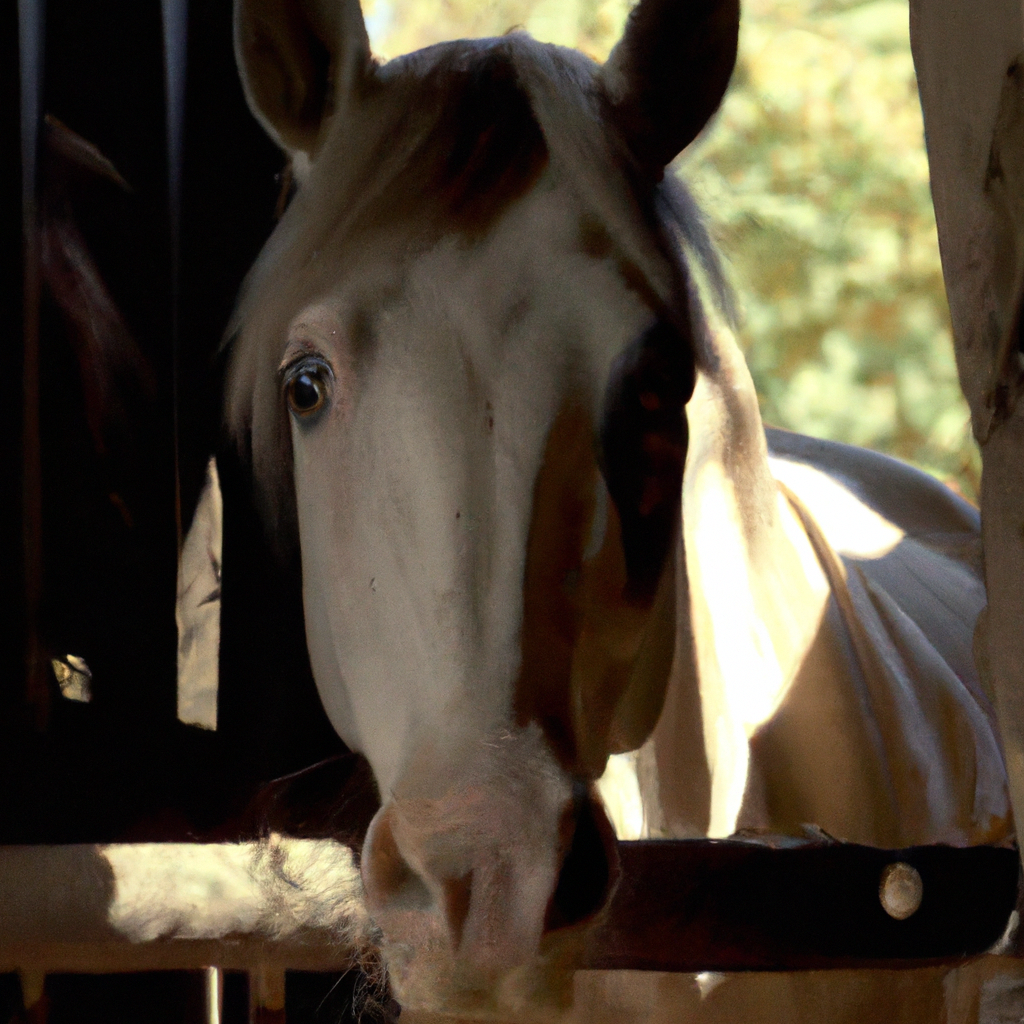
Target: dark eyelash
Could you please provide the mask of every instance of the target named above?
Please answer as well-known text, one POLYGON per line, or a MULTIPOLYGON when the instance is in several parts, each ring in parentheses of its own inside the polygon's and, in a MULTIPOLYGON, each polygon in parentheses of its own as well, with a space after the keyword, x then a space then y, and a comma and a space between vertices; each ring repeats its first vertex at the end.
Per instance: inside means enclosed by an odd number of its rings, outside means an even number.
POLYGON ((305 368, 315 368, 324 371, 329 381, 334 382, 334 371, 329 362, 322 356, 314 352, 307 352, 298 356, 279 369, 278 374, 280 383, 283 387, 300 372, 305 368))

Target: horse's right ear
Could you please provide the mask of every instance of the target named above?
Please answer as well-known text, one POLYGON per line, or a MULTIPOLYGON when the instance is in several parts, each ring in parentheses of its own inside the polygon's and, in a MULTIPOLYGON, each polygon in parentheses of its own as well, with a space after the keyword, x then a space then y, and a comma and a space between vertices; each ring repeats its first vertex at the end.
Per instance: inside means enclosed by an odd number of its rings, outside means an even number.
POLYGON ((600 71, 600 83, 608 105, 609 118, 619 131, 636 161, 648 173, 659 179, 665 166, 695 138, 721 103, 735 63, 739 28, 739 0, 640 0, 631 12, 622 38, 600 71))
POLYGON ((234 37, 236 58, 248 104, 270 135, 287 151, 313 153, 324 122, 337 109, 343 107, 372 68, 370 49, 359 0, 234 0, 234 37))

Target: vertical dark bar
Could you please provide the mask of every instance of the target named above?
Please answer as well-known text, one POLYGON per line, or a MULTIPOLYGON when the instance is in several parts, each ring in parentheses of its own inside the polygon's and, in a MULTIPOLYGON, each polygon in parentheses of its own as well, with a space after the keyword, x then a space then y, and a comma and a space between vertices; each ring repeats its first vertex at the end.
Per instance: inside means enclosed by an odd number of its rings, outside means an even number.
POLYGON ((20 88, 20 126, 22 173, 22 224, 24 255, 23 304, 23 456, 22 511, 26 629, 26 699, 33 708, 37 729, 45 729, 49 714, 49 694, 39 618, 42 595, 43 561, 42 513, 42 482, 39 386, 39 343, 41 286, 40 239, 37 203, 37 177, 44 53, 45 0, 18 0, 20 88))
POLYGON ((249 1024, 250 1013, 249 1008, 250 999, 249 994, 249 977, 247 972, 237 971, 223 971, 223 982, 221 1024, 249 1024))
POLYGON ((175 518, 179 557, 183 539, 181 488, 179 403, 179 377, 181 270, 181 201, 185 98, 186 89, 188 0, 161 0, 164 52, 167 155, 172 274, 171 290, 172 368, 175 494, 175 518))

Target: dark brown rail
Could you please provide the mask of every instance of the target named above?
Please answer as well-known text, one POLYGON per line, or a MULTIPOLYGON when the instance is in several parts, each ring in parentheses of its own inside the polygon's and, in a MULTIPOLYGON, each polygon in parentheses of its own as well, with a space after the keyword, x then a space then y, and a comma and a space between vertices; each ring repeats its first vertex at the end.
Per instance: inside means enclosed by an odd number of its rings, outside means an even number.
POLYGON ((1017 902, 1019 863, 1016 850, 991 847, 961 848, 926 846, 897 851, 840 843, 777 849, 753 842, 701 840, 621 842, 621 877, 602 925, 597 929, 586 959, 587 967, 677 971, 783 970, 919 966, 966 959, 989 950, 1002 936, 1017 902), (919 909, 905 920, 891 918, 880 903, 879 888, 883 869, 896 862, 909 863, 921 876, 923 895, 919 909))
MULTIPOLYGON (((682 972, 851 968, 907 968, 962 961, 990 950, 1003 934, 1017 898, 1017 851, 990 847, 959 849, 937 846, 891 851, 847 844, 810 845, 781 849, 738 841, 649 841, 620 843, 622 871, 616 891, 581 958, 566 966, 682 972), (924 883, 920 908, 904 921, 890 919, 879 901, 879 881, 884 868, 897 860, 914 866, 924 883)), ((344 970, 372 944, 372 927, 361 902, 361 885, 351 849, 333 840, 275 839, 259 842, 219 844, 121 844, 109 846, 0 847, 0 971, 97 972, 201 968, 207 965, 243 969, 259 963, 275 970, 344 970)))

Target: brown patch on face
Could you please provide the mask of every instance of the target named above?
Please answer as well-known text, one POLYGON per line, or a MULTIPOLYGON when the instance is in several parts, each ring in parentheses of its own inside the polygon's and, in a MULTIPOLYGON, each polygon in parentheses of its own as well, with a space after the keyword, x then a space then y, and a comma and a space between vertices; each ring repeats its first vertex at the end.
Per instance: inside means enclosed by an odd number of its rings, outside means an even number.
MULTIPOLYGON (((622 255, 607 228, 601 221, 589 215, 585 215, 580 219, 578 242, 580 251, 591 258, 598 260, 614 258, 618 273, 628 288, 637 293, 647 306, 666 319, 672 319, 671 315, 643 272, 636 264, 622 255)), ((657 235, 656 223, 652 218, 651 223, 652 231, 657 235)))
MULTIPOLYGON (((597 507, 598 487, 603 487, 595 447, 595 428, 582 402, 568 400, 553 424, 534 491, 533 514, 527 548, 522 641, 522 662, 516 710, 520 725, 533 720, 541 725, 561 762, 573 773, 594 778, 602 772, 607 754, 617 746, 615 721, 620 702, 633 683, 634 670, 645 646, 650 646, 652 625, 671 636, 673 620, 652 612, 661 604, 655 591, 637 596, 632 588, 620 517, 614 501, 607 501, 607 522, 601 546, 591 558, 584 557, 597 507)), ((668 669, 663 657, 650 667, 663 685, 668 669)), ((665 558, 663 568, 669 591, 673 585, 672 559, 665 558)), ((664 641, 654 645, 663 651, 664 641)))
POLYGON ((580 222, 580 247, 583 253, 595 259, 604 259, 610 256, 614 250, 614 242, 605 225, 593 217, 585 216, 580 222))
POLYGON ((673 547, 679 524, 679 507, 688 434, 684 409, 694 385, 693 361, 687 340, 669 323, 660 321, 625 349, 613 365, 606 391, 601 436, 601 467, 622 524, 622 537, 628 572, 628 592, 632 600, 650 600, 658 586, 666 558, 673 547))
POLYGON ((652 287, 648 278, 636 264, 625 258, 619 258, 617 265, 619 274, 627 286, 639 295, 650 308, 660 310, 667 318, 668 312, 664 308, 658 296, 652 287))

